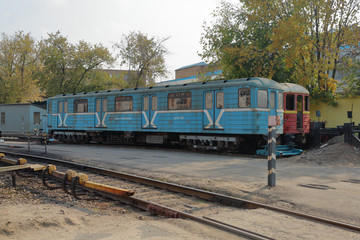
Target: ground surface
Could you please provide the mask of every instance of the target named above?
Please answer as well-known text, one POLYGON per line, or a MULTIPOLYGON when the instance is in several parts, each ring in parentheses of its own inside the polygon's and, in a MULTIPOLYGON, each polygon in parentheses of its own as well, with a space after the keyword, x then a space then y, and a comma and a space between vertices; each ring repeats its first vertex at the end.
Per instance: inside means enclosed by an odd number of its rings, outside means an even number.
MULTIPOLYGON (((341 142, 341 138, 331 140, 324 148, 310 150, 297 157, 277 159, 277 186, 270 189, 266 187, 267 171, 266 159, 248 157, 195 153, 179 150, 150 149, 119 146, 104 146, 100 145, 78 146, 61 144, 48 146, 48 155, 56 156, 71 160, 109 168, 215 191, 314 214, 358 225, 360 221, 360 185, 346 181, 352 179, 360 179, 360 155, 359 150, 341 142)), ((43 189, 33 190, 25 179, 16 189, 11 188, 9 177, 0 175, 0 212, 6 214, 0 214, 0 239, 61 239, 65 238, 72 239, 235 239, 235 236, 187 220, 171 219, 150 216, 146 213, 136 211, 123 205, 119 205, 103 200, 78 203, 62 193, 55 197, 43 189)), ((258 209, 239 212, 231 210, 214 214, 213 210, 202 213, 212 217, 244 228, 251 227, 261 233, 280 239, 360 239, 360 234, 353 232, 305 221, 282 215, 274 216, 271 212, 258 209), (290 221, 293 225, 287 226, 290 221)), ((27 151, 27 145, 6 141, 0 145, 0 149, 27 151)), ((35 144, 31 146, 31 153, 43 155, 43 146, 35 144)))

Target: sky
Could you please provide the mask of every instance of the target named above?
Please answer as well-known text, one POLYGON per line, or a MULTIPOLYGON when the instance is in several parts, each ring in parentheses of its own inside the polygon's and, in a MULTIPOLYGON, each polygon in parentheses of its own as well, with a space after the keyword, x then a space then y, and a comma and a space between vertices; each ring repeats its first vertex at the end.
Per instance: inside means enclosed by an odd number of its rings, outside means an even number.
MULTIPOLYGON (((38 40, 47 37, 47 33, 54 33, 58 30, 63 35, 68 37, 70 42, 76 43, 80 40, 84 40, 93 44, 101 43, 112 51, 113 42, 120 42, 121 37, 131 31, 139 31, 143 33, 161 38, 171 36, 164 44, 170 52, 166 59, 166 63, 170 74, 166 80, 174 79, 175 69, 203 61, 198 55, 202 48, 200 41, 204 21, 211 22, 211 14, 219 4, 219 0, 146 0, 21 0, 0 0, 0 33, 11 35, 18 31, 30 32, 33 37, 38 40)), ((121 69, 118 64, 112 69, 121 69)))

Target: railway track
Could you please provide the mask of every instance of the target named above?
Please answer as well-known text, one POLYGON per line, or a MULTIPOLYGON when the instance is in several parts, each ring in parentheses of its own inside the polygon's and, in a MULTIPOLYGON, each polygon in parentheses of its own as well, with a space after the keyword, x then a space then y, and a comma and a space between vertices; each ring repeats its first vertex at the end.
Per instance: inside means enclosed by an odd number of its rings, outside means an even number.
POLYGON ((136 196, 117 196, 109 193, 101 194, 108 197, 150 212, 156 214, 163 215, 169 217, 174 217, 191 219, 208 225, 213 226, 244 237, 252 239, 271 239, 273 238, 244 229, 224 223, 208 217, 201 217, 202 211, 211 209, 213 212, 222 211, 232 211, 231 208, 261 208, 270 210, 276 212, 314 221, 328 224, 338 227, 360 232, 360 226, 350 224, 286 209, 247 200, 206 191, 170 183, 110 170, 56 159, 33 155, 10 152, 3 152, 14 157, 23 157, 32 161, 50 163, 61 167, 58 169, 63 169, 67 167, 78 169, 87 172, 91 179, 95 179, 101 183, 110 182, 116 186, 128 189, 132 189, 136 191, 136 196), (112 176, 112 181, 107 178, 112 176), (198 199, 207 200, 205 201, 199 201, 198 199), (164 189, 169 191, 162 191, 164 189))

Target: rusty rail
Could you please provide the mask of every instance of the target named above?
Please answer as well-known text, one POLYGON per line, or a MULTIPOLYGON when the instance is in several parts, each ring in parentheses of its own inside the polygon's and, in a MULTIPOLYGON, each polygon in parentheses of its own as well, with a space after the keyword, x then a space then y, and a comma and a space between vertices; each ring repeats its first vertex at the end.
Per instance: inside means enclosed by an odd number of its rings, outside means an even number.
POLYGON ((273 206, 245 199, 237 198, 207 191, 165 182, 148 178, 120 172, 95 167, 84 164, 75 163, 56 159, 33 155, 30 155, 6 152, 17 156, 29 157, 38 160, 57 163, 82 169, 87 171, 106 175, 143 184, 184 194, 206 200, 220 203, 226 205, 236 207, 241 207, 262 208, 274 211, 315 221, 360 232, 360 226, 317 216, 300 212, 278 207, 273 206))
POLYGON ((112 194, 119 196, 132 196, 135 192, 132 190, 123 189, 111 186, 90 181, 86 174, 77 173, 73 171, 69 174, 69 172, 64 173, 56 170, 56 166, 54 165, 43 166, 37 164, 33 165, 27 164, 25 159, 14 160, 6 158, 4 154, 0 152, 0 161, 7 164, 14 165, 9 168, 13 167, 15 170, 20 168, 23 169, 31 169, 34 171, 38 171, 43 170, 43 181, 44 185, 48 186, 45 182, 45 173, 52 177, 57 179, 62 182, 69 182, 74 185, 78 183, 82 186, 92 191, 102 192, 112 194), (76 182, 74 181, 76 178, 76 182))

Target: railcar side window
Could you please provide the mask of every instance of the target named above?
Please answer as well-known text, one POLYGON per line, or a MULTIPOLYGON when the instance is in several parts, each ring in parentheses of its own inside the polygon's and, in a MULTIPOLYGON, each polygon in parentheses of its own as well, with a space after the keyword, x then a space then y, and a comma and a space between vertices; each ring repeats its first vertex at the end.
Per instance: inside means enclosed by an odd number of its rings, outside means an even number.
POLYGON ((207 92, 205 95, 205 108, 208 109, 212 109, 213 103, 213 96, 212 92, 207 92))
POLYGON ((1 112, 1 125, 5 125, 5 112, 1 112))
POLYGON ((147 96, 145 97, 143 97, 143 109, 144 111, 148 111, 149 103, 149 97, 147 96))
POLYGON ((88 112, 88 100, 86 99, 78 99, 74 100, 74 112, 77 113, 81 113, 88 112))
POLYGON ((36 125, 36 124, 39 125, 40 123, 40 112, 34 112, 33 115, 33 124, 36 125))
POLYGON ((305 96, 305 111, 309 111, 309 96, 305 96))
POLYGON ((273 90, 270 94, 270 108, 273 109, 275 108, 275 104, 276 94, 273 90))
POLYGON ((286 94, 286 110, 295 110, 295 95, 288 94, 287 96, 286 94))
POLYGON ((48 113, 51 114, 52 112, 52 102, 49 102, 48 105, 48 113))
POLYGON ((283 95, 285 95, 281 92, 279 92, 278 95, 278 109, 283 109, 284 105, 283 107, 283 95))
POLYGON ((251 99, 250 88, 241 88, 243 89, 239 89, 239 107, 242 108, 250 107, 251 105, 251 99))
POLYGON ((63 111, 63 102, 59 102, 58 105, 58 113, 62 113, 63 111))
POLYGON ((298 95, 297 98, 297 111, 301 111, 302 113, 303 109, 303 96, 302 95, 298 95))
POLYGON ((168 96, 168 109, 171 110, 182 110, 191 109, 191 93, 189 92, 178 92, 176 93, 169 93, 168 96))
POLYGON ((103 112, 107 112, 108 101, 109 100, 105 99, 103 101, 103 112))
POLYGON ((101 100, 100 99, 96 99, 96 112, 100 112, 101 110, 101 100))
POLYGON ((224 93, 222 92, 217 92, 216 99, 216 108, 219 109, 223 109, 224 107, 224 93))
POLYGON ((152 109, 153 111, 157 110, 157 96, 152 96, 152 109))
POLYGON ((257 99, 257 106, 260 108, 267 108, 268 106, 268 94, 267 90, 258 90, 257 99))
POLYGON ((131 96, 120 96, 115 98, 115 111, 117 112, 128 111, 132 111, 133 109, 133 97, 131 96))
POLYGON ((64 113, 67 113, 68 111, 68 103, 66 100, 64 103, 64 113))

